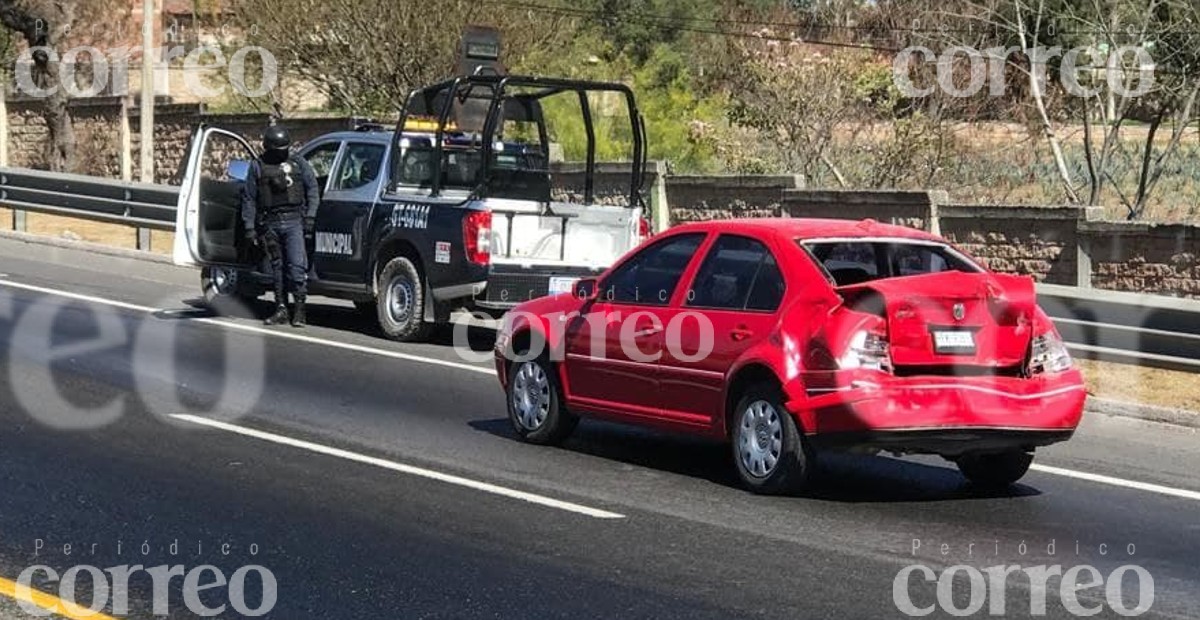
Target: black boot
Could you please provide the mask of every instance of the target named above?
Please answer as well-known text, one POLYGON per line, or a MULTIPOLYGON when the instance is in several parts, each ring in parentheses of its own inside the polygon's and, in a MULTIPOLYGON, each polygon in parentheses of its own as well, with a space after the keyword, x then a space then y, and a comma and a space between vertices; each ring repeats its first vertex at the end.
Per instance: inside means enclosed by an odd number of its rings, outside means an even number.
POLYGON ((289 316, 286 304, 286 295, 277 290, 275 297, 276 308, 274 314, 264 320, 264 324, 269 325, 280 325, 289 323, 289 316))
POLYGON ((306 327, 306 295, 302 294, 294 294, 295 302, 294 312, 291 319, 291 324, 293 327, 302 328, 306 327))

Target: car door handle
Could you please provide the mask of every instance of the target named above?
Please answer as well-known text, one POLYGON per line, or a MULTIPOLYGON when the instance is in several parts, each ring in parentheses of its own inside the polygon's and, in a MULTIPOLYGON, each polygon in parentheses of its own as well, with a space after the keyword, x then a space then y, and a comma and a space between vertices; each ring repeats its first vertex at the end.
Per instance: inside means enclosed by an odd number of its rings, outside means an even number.
POLYGON ((732 329, 730 333, 730 338, 735 341, 745 340, 753 335, 753 331, 743 326, 739 326, 732 329))
POLYGON ((661 332, 663 328, 660 326, 653 326, 634 332, 633 336, 639 338, 653 335, 661 332))

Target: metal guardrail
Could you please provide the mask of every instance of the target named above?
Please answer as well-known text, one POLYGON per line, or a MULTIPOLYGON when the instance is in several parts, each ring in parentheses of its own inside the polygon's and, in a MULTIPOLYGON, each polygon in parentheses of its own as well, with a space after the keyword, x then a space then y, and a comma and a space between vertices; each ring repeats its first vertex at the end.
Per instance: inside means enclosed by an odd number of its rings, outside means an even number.
POLYGON ((1069 348, 1079 357, 1200 373, 1200 300, 1051 285, 1038 285, 1039 303, 1055 322, 1069 348))
MULTIPOLYGON (((1052 285, 1038 285, 1039 302, 1055 322, 1074 355, 1081 357, 1200 373, 1200 300, 1195 300, 1052 285)), ((146 229, 173 230, 179 188, 174 186, 124 182, 87 176, 11 168, 0 168, 0 206, 16 209, 132 226, 146 229)))
POLYGON ((127 225, 146 229, 173 230, 180 188, 174 186, 127 182, 82 175, 67 174, 16 168, 0 168, 0 205, 12 209, 127 225))

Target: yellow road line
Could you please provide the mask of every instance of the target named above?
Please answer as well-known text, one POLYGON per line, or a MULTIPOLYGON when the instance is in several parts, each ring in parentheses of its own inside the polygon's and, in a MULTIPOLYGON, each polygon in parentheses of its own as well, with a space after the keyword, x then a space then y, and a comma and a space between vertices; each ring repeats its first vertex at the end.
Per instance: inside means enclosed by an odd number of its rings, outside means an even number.
POLYGON ((18 601, 24 601, 63 617, 73 620, 117 620, 103 613, 93 611, 57 597, 0 577, 0 594, 18 601))

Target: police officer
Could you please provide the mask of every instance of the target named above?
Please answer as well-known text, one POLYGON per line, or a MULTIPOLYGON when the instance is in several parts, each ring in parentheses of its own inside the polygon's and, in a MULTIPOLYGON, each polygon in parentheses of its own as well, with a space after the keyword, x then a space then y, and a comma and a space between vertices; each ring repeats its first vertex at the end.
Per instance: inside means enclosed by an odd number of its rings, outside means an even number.
POLYGON ((286 324, 289 320, 286 292, 291 290, 296 307, 290 318, 293 326, 304 327, 306 323, 306 283, 308 270, 305 237, 311 235, 320 199, 315 172, 307 161, 290 152, 290 136, 284 127, 272 125, 265 130, 263 136, 263 154, 260 161, 252 162, 242 195, 242 213, 245 230, 253 232, 252 241, 264 248, 270 259, 274 281, 275 312, 263 322, 269 325, 286 324))

